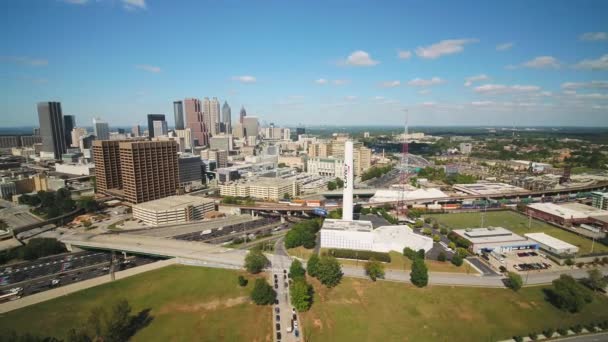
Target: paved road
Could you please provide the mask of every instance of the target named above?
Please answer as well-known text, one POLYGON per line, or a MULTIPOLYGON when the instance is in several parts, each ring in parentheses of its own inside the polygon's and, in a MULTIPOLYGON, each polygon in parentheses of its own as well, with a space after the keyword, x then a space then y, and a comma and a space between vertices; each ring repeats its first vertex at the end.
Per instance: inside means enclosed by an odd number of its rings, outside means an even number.
MULTIPOLYGON (((11 271, 3 271, 4 275, 0 277, 6 284, 0 287, 0 291, 4 291, 14 287, 19 287, 23 288, 22 296, 27 296, 41 292, 47 291, 53 288, 58 287, 109 274, 110 270, 110 261, 111 255, 107 252, 81 252, 77 253, 66 254, 32 262, 21 263, 13 266, 11 271), (51 280, 59 280, 58 284, 53 285, 51 280)), ((128 262, 119 262, 116 271, 148 264, 157 261, 157 259, 137 256, 130 258, 128 262)))
POLYGON ((595 342, 608 341, 608 332, 605 332, 596 334, 588 335, 584 335, 571 337, 561 338, 555 339, 555 341, 583 342, 595 342))
MULTIPOLYGON (((287 327, 292 325, 292 320, 294 313, 290 301, 287 275, 291 262, 284 248, 283 238, 280 238, 275 244, 275 253, 272 257, 272 272, 269 273, 270 282, 274 287, 277 292, 277 298, 279 303, 273 307, 273 329, 275 341, 298 341, 293 330, 288 334, 287 327), (277 332, 280 332, 281 337, 279 340, 277 332), (280 328, 277 331, 277 322, 280 328), (277 321, 277 314, 280 319, 277 321)), ((295 317, 295 322, 300 322, 296 312, 295 317)), ((299 336, 301 336, 301 327, 298 327, 299 336)))

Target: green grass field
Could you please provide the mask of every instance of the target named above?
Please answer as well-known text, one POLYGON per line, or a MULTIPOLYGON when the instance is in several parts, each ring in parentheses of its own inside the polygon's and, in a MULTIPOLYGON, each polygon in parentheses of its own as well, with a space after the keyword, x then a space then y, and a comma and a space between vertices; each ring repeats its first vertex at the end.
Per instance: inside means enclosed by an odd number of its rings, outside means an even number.
MULTIPOLYGON (((485 213, 485 226, 503 227, 521 235, 528 233, 542 232, 572 244, 578 246, 580 250, 580 254, 587 254, 591 252, 592 240, 586 238, 548 224, 538 220, 532 220, 531 229, 528 228, 528 217, 518 213, 510 211, 494 211, 485 213)), ((481 222, 481 213, 456 213, 452 214, 434 214, 429 216, 436 219, 441 224, 453 229, 475 228, 480 226, 481 222)), ((608 246, 595 242, 593 252, 608 252, 608 246)))
MULTIPOLYGON (((432 260, 424 260, 430 272, 441 272, 460 273, 479 274, 467 263, 465 263, 460 267, 453 265, 450 261, 443 262, 432 260)), ((402 270, 410 270, 411 268, 412 261, 410 260, 401 253, 395 252, 390 252, 391 259, 391 263, 384 263, 385 269, 402 270)), ((366 261, 347 259, 337 259, 341 264, 347 266, 357 266, 363 268, 366 262, 366 261)))
POLYGON ((608 319, 608 298, 599 296, 580 313, 576 314, 565 313, 553 307, 544 300, 542 287, 523 288, 518 294, 506 289, 493 289, 433 286, 421 289, 401 283, 379 281, 375 282, 360 279, 344 278, 338 287, 329 290, 315 283, 316 292, 313 306, 310 311, 303 314, 303 328, 310 341, 495 341, 504 340, 516 335, 525 335, 534 331, 539 332, 548 327, 558 328, 575 324, 608 319))
POLYGON ((119 298, 127 298, 135 313, 145 309, 151 309, 152 323, 134 335, 133 341, 272 341, 271 311, 270 307, 261 307, 251 303, 248 296, 253 283, 251 276, 247 288, 238 287, 237 276, 242 273, 234 271, 199 267, 177 266, 170 266, 115 282, 85 290, 66 296, 0 315, 0 335, 4 335, 2 331, 13 330, 23 333, 29 332, 34 334, 64 338, 70 328, 79 327, 86 319, 94 307, 111 304, 119 298))

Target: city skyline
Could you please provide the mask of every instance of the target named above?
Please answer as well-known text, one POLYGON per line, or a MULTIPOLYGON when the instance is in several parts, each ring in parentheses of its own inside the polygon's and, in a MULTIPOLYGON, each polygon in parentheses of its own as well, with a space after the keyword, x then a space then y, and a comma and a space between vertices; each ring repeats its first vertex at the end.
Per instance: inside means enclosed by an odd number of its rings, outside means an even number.
POLYGON ((189 98, 215 98, 236 108, 246 107, 249 114, 279 125, 401 125, 405 108, 409 111, 411 125, 608 126, 608 35, 605 24, 608 4, 595 0, 581 4, 545 1, 492 4, 473 2, 475 12, 455 4, 384 2, 381 7, 367 1, 345 6, 337 1, 315 6, 287 4, 185 2, 179 6, 151 0, 145 1, 80 1, 12 2, 0 16, 7 27, 0 34, 6 46, 0 54, 1 91, 7 98, 2 109, 4 126, 25 126, 36 120, 36 103, 46 101, 61 101, 64 115, 75 115, 80 124, 101 116, 112 126, 144 125, 148 112, 169 115, 168 126, 173 126, 173 102, 189 98), (222 27, 205 32, 205 46, 188 43, 202 32, 192 19, 203 8, 214 15, 206 16, 210 27, 222 27), (50 20, 60 20, 67 24, 53 27, 50 20), (174 53, 188 47, 189 53, 174 53), (227 25, 213 25, 225 20, 227 25))

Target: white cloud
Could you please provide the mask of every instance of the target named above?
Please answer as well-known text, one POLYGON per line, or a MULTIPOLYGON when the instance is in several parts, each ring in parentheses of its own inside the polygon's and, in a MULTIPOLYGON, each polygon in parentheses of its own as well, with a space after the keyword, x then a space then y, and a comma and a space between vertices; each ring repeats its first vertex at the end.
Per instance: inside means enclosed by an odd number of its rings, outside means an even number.
POLYGON ((438 77, 434 77, 430 79, 425 79, 417 78, 410 80, 408 83, 409 86, 413 86, 424 87, 436 85, 444 83, 446 81, 438 77))
POLYGON ((436 105, 436 103, 432 101, 429 101, 421 103, 422 106, 428 107, 432 107, 436 105))
POLYGON ((515 85, 511 86, 498 84, 486 84, 474 88, 474 92, 486 95, 518 94, 527 93, 535 93, 540 91, 541 89, 540 87, 531 85, 515 85))
POLYGON ((420 95, 427 95, 431 93, 431 90, 429 89, 421 89, 423 90, 419 90, 418 93, 420 95))
POLYGON ((601 70, 608 70, 608 54, 605 54, 597 59, 587 59, 583 60, 577 64, 576 63, 575 67, 580 69, 601 70))
POLYGON ((382 96, 375 96, 373 99, 377 101, 383 100, 386 98, 382 96))
POLYGON ((508 43, 503 43, 496 46, 496 50, 499 51, 506 51, 511 49, 515 44, 512 42, 506 42, 508 43))
POLYGON ((418 57, 428 59, 435 59, 440 57, 444 55, 459 53, 463 51, 466 44, 474 43, 478 42, 478 39, 457 39, 455 40, 443 40, 437 43, 433 44, 429 46, 423 46, 416 48, 415 52, 418 57))
POLYGON ((381 87, 387 88, 391 88, 400 86, 401 84, 402 83, 398 80, 393 80, 395 81, 389 81, 383 82, 381 83, 381 87))
POLYGON ((473 101, 472 100, 471 105, 476 106, 487 106, 492 105, 495 103, 492 101, 473 101))
POLYGON ((589 93, 587 94, 576 94, 575 97, 581 99, 587 99, 604 100, 608 99, 608 94, 593 93, 589 93))
POLYGON ((0 61, 19 64, 23 65, 34 66, 44 66, 48 65, 48 61, 45 59, 40 59, 32 58, 25 56, 0 56, 0 61))
POLYGON ((469 87, 475 82, 480 81, 486 81, 490 79, 487 75, 483 74, 479 74, 479 75, 472 76, 465 79, 465 81, 464 86, 469 87))
POLYGON ((345 85, 350 83, 350 81, 345 79, 337 79, 332 81, 334 85, 340 86, 341 85, 345 85))
POLYGON ((601 41, 608 40, 608 33, 606 32, 586 32, 579 37, 580 40, 587 41, 601 41))
POLYGON ((349 95, 350 96, 345 96, 345 98, 344 99, 348 101, 353 101, 357 99, 357 96, 349 95))
POLYGON ((153 73, 157 73, 161 72, 161 68, 157 66, 155 66, 142 64, 140 65, 139 65, 134 66, 138 69, 149 72, 153 73))
POLYGON ((559 68, 560 64, 558 60, 555 58, 551 56, 540 56, 528 61, 521 64, 524 66, 530 68, 559 68))
POLYGON ((232 79, 233 81, 237 81, 241 83, 251 84, 252 83, 256 83, 257 79, 253 76, 248 75, 245 75, 241 76, 233 76, 232 79))
POLYGON ((593 81, 585 82, 570 82, 562 83, 561 88, 566 89, 608 89, 608 81, 603 81, 591 80, 593 81))
POLYGON ((361 50, 357 50, 350 54, 346 59, 344 63, 351 66, 373 66, 378 64, 379 62, 375 60, 372 59, 370 55, 366 52, 361 50))
POLYGON ((323 78, 322 78, 315 80, 315 83, 320 85, 324 85, 328 83, 328 80, 323 78))
POLYGON ((409 59, 411 57, 412 53, 410 51, 404 50, 399 50, 398 53, 398 58, 401 59, 409 59))
POLYGON ((123 6, 125 9, 130 10, 135 10, 139 9, 143 10, 146 9, 146 5, 145 0, 122 0, 123 6))

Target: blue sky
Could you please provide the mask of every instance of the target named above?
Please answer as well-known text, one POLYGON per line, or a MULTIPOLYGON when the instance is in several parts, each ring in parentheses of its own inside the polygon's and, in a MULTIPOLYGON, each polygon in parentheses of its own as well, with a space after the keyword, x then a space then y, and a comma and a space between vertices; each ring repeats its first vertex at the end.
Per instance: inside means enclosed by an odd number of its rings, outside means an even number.
POLYGON ((116 126, 144 123, 146 113, 166 113, 172 125, 172 101, 189 97, 217 97, 230 103, 235 118, 241 105, 265 121, 281 124, 374 125, 402 125, 404 108, 409 111, 411 125, 561 125, 608 126, 608 1, 198 1, 174 0, 7 0, 0 3, 0 114, 3 126, 33 125, 37 122, 36 105, 38 101, 61 100, 64 113, 77 115, 77 124, 88 126, 96 115, 116 126))

